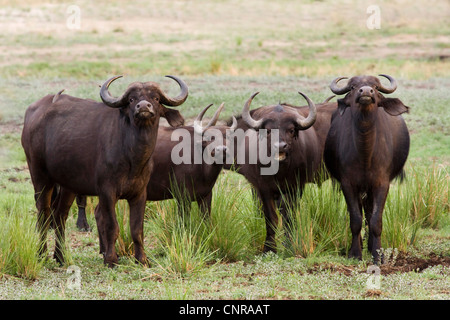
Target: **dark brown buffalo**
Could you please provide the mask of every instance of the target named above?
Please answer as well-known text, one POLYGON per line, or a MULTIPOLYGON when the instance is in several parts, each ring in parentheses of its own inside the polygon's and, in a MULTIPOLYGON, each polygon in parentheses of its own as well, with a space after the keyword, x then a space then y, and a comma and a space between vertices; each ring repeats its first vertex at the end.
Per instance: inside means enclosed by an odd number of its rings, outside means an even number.
POLYGON ((360 76, 351 78, 345 86, 340 89, 336 84, 345 77, 336 78, 330 86, 333 93, 341 95, 347 93, 345 97, 338 100, 338 109, 333 116, 325 147, 324 158, 326 166, 332 176, 340 182, 346 201, 350 217, 352 240, 349 256, 360 259, 362 255, 362 239, 360 233, 362 226, 362 214, 364 209, 366 221, 369 229, 368 247, 376 263, 379 262, 379 251, 381 247, 382 215, 391 180, 402 173, 409 151, 410 142, 408 129, 400 114, 408 112, 408 108, 398 98, 385 98, 381 93, 390 94, 396 90, 397 84, 394 78, 386 75, 380 75, 390 79, 390 87, 383 86, 378 78, 371 76, 360 76))
POLYGON ((76 194, 99 196, 99 203, 95 212, 99 234, 101 251, 104 255, 104 262, 110 266, 117 263, 115 244, 118 234, 118 227, 115 211, 115 205, 118 199, 127 199, 130 207, 130 222, 136 260, 146 264, 146 258, 143 248, 143 221, 146 197, 146 187, 151 171, 149 161, 155 146, 160 117, 165 117, 171 125, 181 125, 184 120, 178 112, 162 106, 180 106, 188 96, 188 87, 180 78, 169 76, 177 82, 181 89, 180 95, 174 98, 167 96, 157 83, 150 82, 130 84, 124 94, 117 98, 111 96, 108 90, 110 83, 120 77, 114 77, 105 82, 99 91, 103 103, 64 95, 49 95, 30 105, 26 112, 22 137, 22 141, 35 191, 36 204, 38 211, 38 226, 43 246, 41 253, 45 252, 47 231, 51 224, 57 234, 54 256, 61 264, 64 260, 63 253, 65 223, 69 209, 76 194), (55 185, 61 185, 61 190, 55 212, 50 211, 52 193, 55 185))
MULTIPOLYGON (((211 211, 212 190, 226 159, 226 144, 221 144, 211 149, 211 156, 215 158, 213 163, 205 163, 202 158, 201 163, 194 163, 194 152, 191 152, 188 163, 175 164, 172 160, 172 150, 179 142, 174 134, 176 130, 184 130, 191 139, 189 145, 192 151, 196 148, 194 138, 200 139, 197 143, 203 155, 206 147, 210 144, 208 136, 213 129, 218 130, 216 133, 220 132, 223 138, 223 142, 226 143, 226 135, 227 131, 233 131, 237 123, 230 126, 217 126, 216 123, 224 104, 222 104, 207 125, 203 127, 201 122, 204 115, 211 105, 207 107, 200 113, 192 126, 166 127, 159 127, 158 132, 158 136, 154 152, 151 158, 152 169, 153 168, 149 182, 147 186, 147 201, 157 201, 176 198, 181 209, 186 199, 190 202, 196 201, 199 205, 202 212, 205 216, 209 216, 211 211)), ((76 197, 79 210, 78 215, 77 226, 84 228, 88 225, 83 205, 86 201, 84 196, 76 197)))
POLYGON ((223 107, 223 103, 207 126, 202 127, 201 120, 208 107, 202 111, 195 121, 193 126, 186 126, 175 129, 170 127, 161 127, 159 133, 154 155, 151 160, 154 169, 147 188, 147 200, 152 201, 156 201, 174 198, 175 196, 181 206, 182 197, 189 201, 196 201, 199 205, 202 212, 205 216, 209 216, 211 211, 212 190, 226 160, 226 133, 234 130, 236 124, 230 126, 219 126, 215 125, 220 112, 223 107), (175 164, 172 160, 172 150, 179 142, 177 139, 173 140, 174 130, 181 129, 186 130, 191 138, 190 143, 191 153, 190 157, 186 163, 175 164), (205 150, 217 134, 220 134, 223 142, 217 145, 205 154, 205 150), (207 163, 203 157, 200 161, 195 162, 194 156, 195 148, 199 148, 202 154, 209 156, 211 160, 207 163), (215 133, 211 133, 214 129, 215 133))
POLYGON ((336 103, 327 103, 328 99, 317 107, 308 97, 300 93, 308 101, 308 107, 297 107, 286 104, 282 104, 261 107, 249 112, 249 107, 256 93, 246 102, 242 114, 242 118, 238 120, 237 133, 239 129, 246 131, 246 142, 235 146, 234 154, 244 151, 246 159, 243 164, 236 159, 235 170, 244 176, 252 184, 260 201, 261 201, 266 223, 266 238, 263 251, 276 251, 275 244, 275 229, 278 223, 277 207, 279 207, 284 220, 284 226, 289 225, 290 219, 287 210, 294 202, 300 200, 295 198, 297 192, 301 193, 306 183, 317 181, 318 175, 322 167, 322 155, 332 113, 336 108, 336 103), (274 144, 273 149, 275 156, 274 161, 278 161, 279 168, 275 174, 263 175, 261 169, 268 166, 261 163, 250 163, 251 149, 248 141, 251 140, 251 135, 259 135, 262 129, 267 130, 268 137, 274 130, 278 130, 279 138, 274 144))

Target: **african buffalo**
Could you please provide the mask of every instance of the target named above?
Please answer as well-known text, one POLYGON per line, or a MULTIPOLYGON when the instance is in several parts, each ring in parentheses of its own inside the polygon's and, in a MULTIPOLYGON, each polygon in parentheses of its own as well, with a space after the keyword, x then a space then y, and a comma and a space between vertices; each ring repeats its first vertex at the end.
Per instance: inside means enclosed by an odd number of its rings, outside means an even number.
POLYGON ((161 127, 159 133, 154 155, 151 159, 154 169, 147 188, 147 200, 156 201, 174 198, 181 204, 181 197, 185 197, 190 201, 197 201, 204 216, 209 216, 211 211, 212 190, 225 162, 227 149, 226 144, 226 136, 227 132, 233 131, 237 123, 231 126, 217 126, 216 122, 224 104, 222 104, 214 116, 204 128, 201 123, 202 117, 209 106, 202 111, 194 122, 194 126, 186 126, 177 128, 161 127), (185 131, 190 139, 183 152, 188 149, 192 150, 191 154, 180 163, 173 163, 173 157, 181 155, 173 149, 179 143, 174 131, 179 131, 180 129, 185 131), (196 147, 202 156, 197 162, 195 157, 196 147), (219 138, 215 147, 209 145, 215 142, 214 138, 219 138), (205 151, 210 146, 212 150, 205 151))
POLYGON ((369 76, 360 76, 352 77, 344 87, 338 88, 337 83, 346 77, 340 77, 333 80, 330 86, 332 92, 339 95, 347 93, 344 98, 338 99, 338 110, 332 115, 331 126, 325 143, 324 160, 327 168, 332 176, 340 182, 345 198, 350 217, 350 224, 352 235, 352 242, 349 257, 361 259, 362 255, 362 239, 360 233, 362 226, 362 216, 364 208, 366 222, 369 227, 368 247, 374 259, 375 264, 379 262, 379 251, 381 247, 382 215, 391 179, 403 174, 403 168, 409 152, 410 139, 408 130, 404 120, 400 115, 409 110, 398 98, 385 98, 381 93, 390 94, 396 90, 397 84, 393 77, 386 75, 380 75, 390 80, 390 87, 383 86, 377 77, 369 76))
MULTIPOLYGON (((226 142, 226 133, 235 129, 237 122, 230 126, 217 126, 216 124, 224 104, 222 104, 207 125, 203 127, 201 123, 204 114, 212 105, 207 106, 197 117, 193 126, 165 127, 161 126, 158 130, 158 135, 154 151, 151 158, 152 172, 147 187, 147 201, 157 201, 176 198, 180 207, 184 202, 183 196, 189 201, 197 201, 204 216, 209 216, 211 211, 212 190, 225 161, 226 153, 226 144, 218 145, 211 150, 211 156, 215 158, 207 164, 202 157, 200 163, 195 163, 194 152, 191 152, 186 162, 175 164, 172 157, 177 156, 172 154, 175 147, 179 144, 178 137, 184 137, 181 135, 177 136, 176 133, 187 133, 186 138, 190 140, 185 147, 189 148, 193 151, 197 146, 201 147, 201 155, 206 154, 205 149, 211 143, 209 138, 213 128, 223 136, 223 141, 226 142)), ((80 205, 87 197, 79 196, 76 201, 79 209, 77 227, 81 221, 82 226, 88 225, 84 209, 80 205)))
POLYGON ((322 160, 323 149, 332 113, 336 108, 336 103, 327 103, 328 99, 317 107, 308 97, 299 92, 308 101, 308 107, 297 107, 287 104, 281 104, 261 107, 250 112, 250 105, 257 92, 245 103, 242 113, 242 117, 238 121, 237 132, 241 129, 246 132, 246 139, 240 143, 235 144, 235 170, 244 176, 253 186, 262 205, 266 223, 266 238, 263 251, 276 251, 275 244, 275 228, 278 223, 277 207, 280 207, 280 211, 283 217, 285 226, 291 224, 287 208, 291 207, 293 202, 299 200, 292 196, 297 194, 297 189, 301 193, 306 183, 316 181, 323 167, 322 160), (253 163, 249 160, 255 151, 250 141, 257 141, 262 138, 253 138, 262 134, 266 129, 267 142, 272 145, 271 161, 276 163, 277 170, 268 174, 263 174, 262 169, 268 169, 268 165, 261 162, 259 151, 257 161, 253 163), (269 137, 274 134, 278 134, 278 140, 269 143, 269 137), (245 154, 245 161, 239 161, 239 152, 245 154))
POLYGON ((175 98, 170 97, 154 82, 133 82, 119 98, 112 97, 108 90, 111 83, 120 77, 114 77, 105 82, 100 90, 101 103, 91 100, 77 98, 66 95, 48 95, 28 107, 25 116, 22 140, 35 192, 36 205, 38 210, 38 226, 42 243, 41 254, 46 251, 46 237, 48 229, 51 225, 56 231, 55 258, 62 264, 64 260, 63 252, 65 224, 70 206, 77 194, 99 196, 99 202, 95 214, 99 231, 100 247, 104 255, 104 263, 112 267, 117 263, 115 244, 119 231, 115 211, 115 205, 118 199, 126 199, 130 207, 130 223, 136 260, 146 264, 146 258, 143 248, 143 223, 146 195, 146 188, 151 170, 149 161, 155 147, 160 117, 165 117, 171 125, 177 126, 185 122, 178 111, 169 109, 163 106, 180 106, 188 96, 188 87, 180 78, 168 76, 177 82, 182 92, 175 98), (55 212, 50 211, 52 193, 55 185, 62 186, 55 212))

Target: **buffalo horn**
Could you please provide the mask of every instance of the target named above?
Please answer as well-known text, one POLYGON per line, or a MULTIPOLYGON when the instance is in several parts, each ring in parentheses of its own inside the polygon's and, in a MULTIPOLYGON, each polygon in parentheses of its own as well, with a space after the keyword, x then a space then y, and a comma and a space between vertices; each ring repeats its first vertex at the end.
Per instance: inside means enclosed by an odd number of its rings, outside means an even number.
POLYGON ((178 106, 185 102, 188 96, 188 87, 184 81, 179 78, 175 76, 167 75, 166 77, 170 78, 174 80, 179 84, 181 91, 181 92, 178 96, 174 98, 170 97, 164 93, 161 89, 160 91, 162 104, 173 107, 178 106))
POLYGON ((212 105, 212 104, 209 105, 201 111, 194 122, 194 129, 198 134, 202 134, 205 130, 215 125, 224 106, 224 103, 222 103, 215 113, 213 117, 209 122, 206 127, 202 127, 202 121, 203 117, 206 112, 212 105))
POLYGON ((388 94, 392 93, 396 90, 397 86, 397 84, 396 80, 392 77, 388 75, 383 74, 379 74, 379 76, 382 76, 386 78, 390 81, 390 88, 387 88, 382 85, 379 86, 378 91, 388 94))
POLYGON ((350 88, 348 84, 345 87, 339 88, 336 83, 343 79, 347 79, 347 77, 337 77, 331 82, 330 87, 331 91, 336 94, 339 95, 344 94, 350 91, 350 88))
POLYGON ((259 129, 263 123, 263 119, 257 120, 253 119, 250 114, 249 109, 250 109, 250 105, 253 99, 260 92, 256 92, 247 100, 244 106, 242 113, 242 118, 246 124, 250 127, 254 129, 259 129))
POLYGON ((322 102, 322 104, 323 104, 327 103, 335 97, 335 95, 333 95, 327 98, 327 99, 322 102))
POLYGON ((232 125, 230 126, 230 130, 232 130, 234 132, 236 129, 238 125, 238 123, 235 117, 233 115, 232 118, 232 125))
POLYGON ((126 91, 121 97, 117 98, 112 97, 108 89, 111 83, 117 79, 123 77, 121 76, 114 76, 105 82, 101 87, 100 92, 100 96, 103 102, 108 106, 114 108, 119 108, 125 105, 126 103, 125 99, 126 99, 130 91, 133 87, 133 85, 129 86, 126 91))
POLYGON ((60 90, 56 95, 55 94, 52 100, 52 103, 55 103, 59 98, 63 91, 65 91, 65 89, 60 90))
POLYGON ((315 105, 306 95, 299 91, 298 93, 303 96, 303 98, 307 101, 309 109, 308 117, 306 119, 303 117, 299 115, 299 116, 296 121, 300 128, 304 130, 309 128, 310 127, 315 123, 316 119, 317 110, 315 105))

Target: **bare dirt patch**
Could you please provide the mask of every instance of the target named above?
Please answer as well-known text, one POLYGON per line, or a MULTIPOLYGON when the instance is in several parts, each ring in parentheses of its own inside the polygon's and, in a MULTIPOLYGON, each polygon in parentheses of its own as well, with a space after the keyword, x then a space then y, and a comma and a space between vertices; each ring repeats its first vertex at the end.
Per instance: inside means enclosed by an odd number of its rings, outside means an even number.
MULTIPOLYGON (((430 267, 441 265, 445 267, 450 267, 450 257, 446 256, 442 256, 432 253, 427 257, 424 258, 411 256, 407 254, 401 253, 396 259, 395 263, 383 264, 379 266, 382 275, 387 275, 396 273, 421 272, 430 267)), ((329 263, 314 264, 308 271, 309 274, 325 271, 341 274, 347 276, 351 276, 353 272, 362 273, 366 273, 366 270, 361 270, 360 266, 346 266, 329 263)))
POLYGON ((402 273, 415 271, 416 272, 421 272, 426 269, 437 265, 441 265, 445 267, 450 267, 450 257, 446 256, 441 256, 433 253, 428 257, 424 258, 409 256, 405 254, 400 254, 393 265, 389 264, 380 266, 381 274, 385 275, 395 273, 402 273))

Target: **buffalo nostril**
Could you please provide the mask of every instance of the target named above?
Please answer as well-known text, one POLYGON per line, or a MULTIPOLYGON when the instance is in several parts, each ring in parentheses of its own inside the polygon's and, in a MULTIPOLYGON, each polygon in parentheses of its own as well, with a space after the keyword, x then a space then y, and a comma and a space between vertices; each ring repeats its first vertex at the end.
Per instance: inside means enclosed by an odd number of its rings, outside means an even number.
POLYGON ((371 88, 370 93, 374 93, 374 90, 372 89, 371 88))
POLYGON ((363 89, 359 89, 359 92, 362 93, 363 91, 363 89))
POLYGON ((287 144, 284 142, 278 142, 280 143, 275 143, 275 148, 277 148, 279 150, 284 150, 286 148, 287 144))

